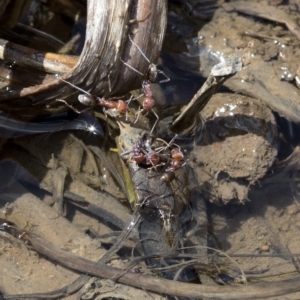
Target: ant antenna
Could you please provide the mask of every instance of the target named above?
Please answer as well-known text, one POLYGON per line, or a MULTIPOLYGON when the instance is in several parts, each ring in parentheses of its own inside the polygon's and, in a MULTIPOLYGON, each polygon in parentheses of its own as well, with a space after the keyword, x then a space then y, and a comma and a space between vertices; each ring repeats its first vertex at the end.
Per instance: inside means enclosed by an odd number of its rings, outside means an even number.
POLYGON ((130 35, 128 35, 128 37, 132 44, 135 45, 144 58, 148 61, 149 65, 151 62, 150 61, 146 56, 141 49, 132 39, 130 35))
POLYGON ((73 84, 72 83, 65 80, 60 77, 58 79, 64 82, 78 90, 86 94, 91 96, 92 95, 88 92, 73 84))
MULTIPOLYGON (((132 44, 138 49, 141 54, 149 64, 149 70, 151 66, 152 67, 156 70, 154 71, 157 72, 161 74, 166 78, 165 80, 161 80, 159 83, 167 82, 170 81, 170 78, 162 71, 158 69, 156 65, 150 62, 150 61, 141 49, 132 39, 130 35, 128 35, 128 37, 132 44)), ((133 70, 134 70, 140 74, 140 75, 145 76, 145 75, 140 72, 127 64, 124 62, 123 62, 124 64, 133 70)))
POLYGON ((157 68, 157 72, 163 75, 163 77, 164 75, 166 79, 164 80, 162 80, 158 83, 162 83, 170 81, 170 78, 162 71, 158 69, 157 68))
POLYGON ((86 108, 82 110, 81 111, 76 109, 76 108, 71 105, 67 103, 68 102, 62 99, 56 99, 56 101, 64 103, 67 107, 71 108, 72 110, 78 114, 81 114, 91 109, 92 108, 91 106, 86 108))
POLYGON ((144 74, 139 71, 124 61, 120 58, 120 59, 124 65, 125 65, 132 70, 136 72, 142 76, 144 76, 144 74))

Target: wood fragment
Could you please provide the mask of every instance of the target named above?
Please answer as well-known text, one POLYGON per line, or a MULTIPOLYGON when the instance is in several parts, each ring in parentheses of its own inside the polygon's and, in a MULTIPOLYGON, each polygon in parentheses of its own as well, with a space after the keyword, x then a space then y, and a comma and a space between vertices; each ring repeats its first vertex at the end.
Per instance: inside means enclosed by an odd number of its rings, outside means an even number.
MULTIPOLYGON (((157 62, 166 27, 167 13, 167 0, 157 1, 125 0, 121 2, 117 0, 89 0, 87 10, 87 24, 85 45, 76 65, 63 76, 64 79, 98 96, 108 96, 123 95, 129 91, 139 87, 142 80, 140 75, 130 70, 121 62, 120 58, 144 74, 147 72, 149 64, 140 54, 128 39, 129 34, 153 63, 157 62), (132 19, 143 20, 134 24, 129 24, 132 19)), ((55 113, 68 110, 67 106, 62 103, 57 102, 56 99, 67 99, 70 104, 79 103, 75 96, 79 93, 59 80, 54 80, 49 83, 25 87, 20 90, 13 89, 0 94, 0 109, 12 113, 16 116, 21 114, 29 117, 55 113)), ((40 67, 44 64, 43 60, 46 56, 41 55, 40 67)))
MULTIPOLYGON (((204 297, 218 299, 252 299, 265 298, 273 296, 285 295, 300 291, 299 278, 295 279, 252 285, 222 286, 205 286, 197 284, 193 284, 173 281, 139 274, 127 273, 119 278, 118 282, 132 286, 155 292, 177 296, 196 298, 202 298, 204 297)), ((35 250, 49 258, 71 269, 98 277, 110 279, 120 275, 121 270, 111 267, 101 263, 96 263, 92 261, 76 256, 69 252, 64 251, 55 247, 38 237, 31 234, 26 234, 24 238, 28 239, 35 250)))
POLYGON ((242 67, 248 65, 250 62, 250 50, 253 46, 253 41, 251 41, 244 45, 239 46, 233 54, 226 60, 218 64, 213 67, 210 74, 205 82, 198 92, 194 96, 187 106, 184 109, 181 113, 173 122, 170 129, 174 132, 182 134, 187 134, 192 131, 193 131, 197 123, 196 119, 198 114, 204 107, 212 96, 220 87, 226 80, 233 76, 238 72, 241 71, 242 67))
POLYGON ((66 73, 71 71, 78 61, 78 57, 69 55, 63 55, 52 53, 47 53, 16 44, 0 38, 0 59, 10 63, 16 64, 16 65, 35 69, 49 73, 66 73))

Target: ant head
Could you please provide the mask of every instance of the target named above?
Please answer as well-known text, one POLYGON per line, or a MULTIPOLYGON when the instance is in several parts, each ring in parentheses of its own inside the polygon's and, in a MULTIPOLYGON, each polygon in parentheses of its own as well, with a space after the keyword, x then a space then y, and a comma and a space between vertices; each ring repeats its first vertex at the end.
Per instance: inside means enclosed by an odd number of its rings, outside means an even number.
POLYGON ((151 63, 149 66, 146 76, 148 81, 149 80, 152 83, 156 82, 157 77, 158 73, 158 72, 157 68, 155 64, 151 63))
POLYGON ((146 133, 145 135, 144 133, 143 139, 146 147, 151 147, 151 146, 155 141, 155 137, 152 135, 146 133))
POLYGON ((175 175, 174 172, 172 172, 168 171, 170 172, 166 172, 161 176, 160 180, 163 182, 170 182, 174 180, 175 179, 175 175))
POLYGON ((79 102, 83 104, 83 105, 90 106, 94 106, 96 105, 96 101, 94 97, 90 95, 84 94, 82 94, 78 96, 78 98, 79 102))
POLYGON ((154 108, 154 107, 156 103, 155 99, 152 97, 144 97, 144 100, 142 104, 143 105, 143 109, 147 111, 147 112, 153 108, 154 108))

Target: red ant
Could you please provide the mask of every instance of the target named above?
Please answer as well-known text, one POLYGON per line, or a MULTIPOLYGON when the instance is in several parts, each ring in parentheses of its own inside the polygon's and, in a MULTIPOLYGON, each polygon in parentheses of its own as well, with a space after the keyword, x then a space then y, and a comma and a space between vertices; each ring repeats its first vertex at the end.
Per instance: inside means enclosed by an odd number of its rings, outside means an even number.
POLYGON ((146 74, 144 74, 139 71, 128 64, 121 59, 121 60, 127 67, 143 76, 144 78, 142 85, 144 99, 142 105, 142 110, 139 110, 135 123, 136 123, 139 117, 140 113, 144 114, 145 115, 152 111, 156 118, 156 120, 151 130, 150 135, 151 135, 155 127, 159 120, 159 117, 153 109, 155 107, 156 103, 155 99, 153 98, 153 94, 151 88, 151 83, 155 83, 157 78, 158 73, 160 73, 164 75, 166 79, 161 81, 160 82, 160 83, 169 81, 170 79, 163 71, 159 70, 158 70, 156 65, 150 62, 150 61, 146 56, 138 45, 134 42, 130 36, 128 36, 132 44, 136 46, 139 51, 149 64, 149 66, 146 74))
POLYGON ((158 152, 165 151, 169 148, 174 146, 178 148, 176 148, 172 149, 170 154, 171 158, 172 159, 168 158, 168 160, 161 160, 168 163, 168 167, 165 169, 165 173, 161 176, 161 181, 165 182, 169 182, 173 181, 176 177, 174 172, 185 164, 184 159, 184 155, 180 148, 180 146, 174 143, 174 141, 177 137, 177 135, 175 135, 169 143, 167 143, 163 140, 159 139, 158 140, 166 144, 166 146, 164 147, 158 148, 156 149, 158 152))
MULTIPOLYGON (((133 152, 132 158, 136 163, 140 165, 151 166, 155 167, 158 163, 163 162, 167 162, 168 160, 167 156, 158 153, 154 150, 151 147, 151 146, 155 140, 153 136, 149 135, 145 135, 140 139, 138 141, 130 152, 133 152)), ((125 152, 121 154, 123 155, 128 153, 129 152, 125 152)))
POLYGON ((167 155, 159 153, 162 149, 163 147, 158 148, 156 149, 152 149, 151 147, 155 140, 157 140, 151 135, 145 134, 144 136, 137 141, 132 150, 126 151, 121 154, 121 156, 125 155, 131 152, 133 153, 131 159, 141 166, 151 166, 155 168, 159 163, 161 163, 165 164, 169 163, 170 159, 167 155))
MULTIPOLYGON (((74 111, 79 114, 80 114, 98 105, 108 109, 113 109, 117 110, 119 114, 125 114, 127 111, 127 102, 120 100, 115 101, 109 100, 105 100, 104 98, 96 97, 92 95, 84 90, 65 80, 61 78, 58 78, 62 81, 77 89, 78 90, 83 92, 84 94, 79 95, 78 98, 79 102, 86 106, 88 106, 89 107, 80 111, 76 109, 71 105, 66 102, 67 101, 60 99, 55 100, 64 103, 74 111)), ((105 110, 104 113, 106 114, 105 110)))
POLYGON ((169 182, 173 181, 176 177, 174 172, 185 164, 184 161, 184 156, 180 148, 176 148, 171 151, 171 155, 172 159, 169 164, 168 168, 165 171, 161 178, 161 181, 165 182, 169 182))
POLYGON ((169 168, 166 169, 166 172, 174 172, 174 171, 182 166, 184 160, 184 156, 182 152, 182 151, 178 148, 171 150, 171 155, 172 159, 170 163, 169 168))

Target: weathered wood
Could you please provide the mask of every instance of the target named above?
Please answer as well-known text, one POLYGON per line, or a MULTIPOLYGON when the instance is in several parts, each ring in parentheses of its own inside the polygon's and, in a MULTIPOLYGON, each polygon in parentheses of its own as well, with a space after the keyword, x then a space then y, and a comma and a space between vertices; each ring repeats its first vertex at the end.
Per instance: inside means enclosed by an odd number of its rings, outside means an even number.
MULTIPOLYGON (((145 74, 148 68, 149 64, 139 52, 136 46, 132 44, 128 38, 129 34, 144 52, 151 62, 156 62, 161 48, 166 26, 166 1, 120 0, 89 0, 86 36, 84 48, 75 67, 68 73, 64 74, 63 78, 82 88, 99 96, 107 96, 123 95, 130 90, 140 87, 142 80, 141 75, 131 70, 122 63, 120 58, 136 69, 145 74), (134 18, 137 22, 131 22, 134 18), (111 85, 111 92, 108 86, 111 85)), ((77 103, 77 91, 54 77, 53 82, 43 84, 42 79, 38 78, 41 84, 24 88, 20 90, 13 90, 0 94, 0 109, 7 112, 13 112, 17 115, 24 114, 34 116, 58 112, 69 109, 63 104, 54 100, 58 98, 68 99, 69 103, 77 103)))

